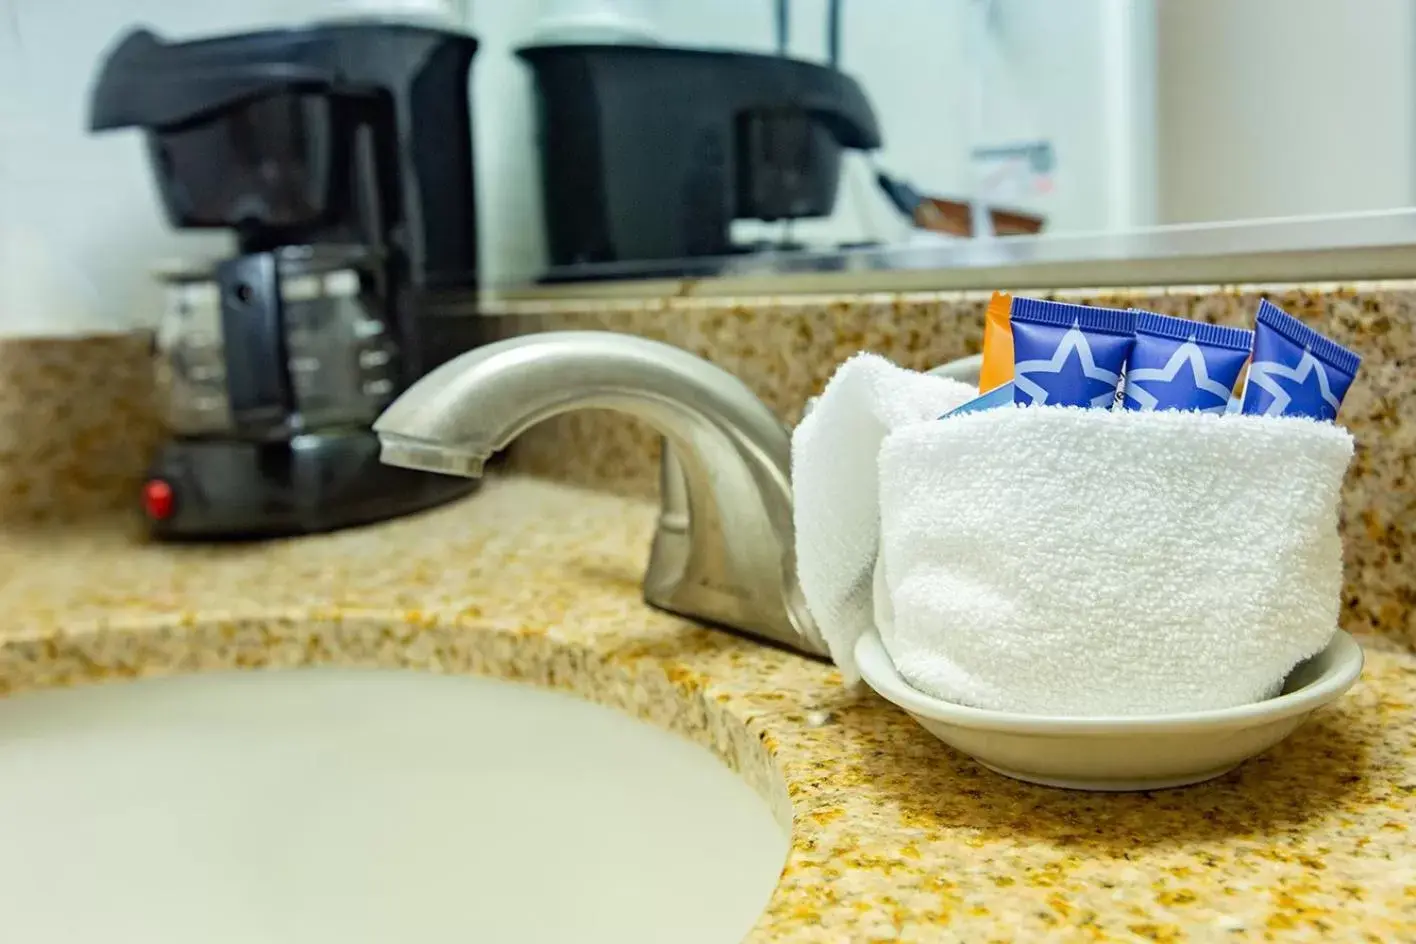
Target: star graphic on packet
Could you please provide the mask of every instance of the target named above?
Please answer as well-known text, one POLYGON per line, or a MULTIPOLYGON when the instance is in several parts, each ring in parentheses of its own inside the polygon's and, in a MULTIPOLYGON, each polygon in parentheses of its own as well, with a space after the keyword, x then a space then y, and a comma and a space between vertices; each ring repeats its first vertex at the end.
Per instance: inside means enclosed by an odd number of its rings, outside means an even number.
POLYGON ((1071 376, 1072 370, 1079 373, 1077 388, 1086 391, 1086 399, 1092 407, 1107 407, 1114 398, 1119 375, 1096 365, 1094 356, 1086 335, 1076 322, 1072 327, 1067 331, 1050 359, 1037 359, 1019 362, 1015 365, 1014 384, 1029 398, 1027 402, 1046 404, 1049 399, 1048 391, 1030 377, 1040 375, 1071 376))
POLYGON ((1163 368, 1131 368, 1127 373, 1125 396, 1145 410, 1182 408, 1195 402, 1195 391, 1213 398, 1212 408, 1220 410, 1227 406, 1231 392, 1225 385, 1210 378, 1202 352, 1193 337, 1174 351, 1163 368), (1187 378, 1183 369, 1187 364, 1189 369, 1187 378))
POLYGON ((1300 401, 1315 405, 1322 402, 1335 417, 1341 402, 1332 392, 1326 372, 1310 351, 1305 350, 1297 365, 1293 368, 1272 361, 1258 362, 1251 365, 1248 382, 1271 396, 1271 400, 1263 411, 1265 415, 1283 415, 1296 395, 1300 401))

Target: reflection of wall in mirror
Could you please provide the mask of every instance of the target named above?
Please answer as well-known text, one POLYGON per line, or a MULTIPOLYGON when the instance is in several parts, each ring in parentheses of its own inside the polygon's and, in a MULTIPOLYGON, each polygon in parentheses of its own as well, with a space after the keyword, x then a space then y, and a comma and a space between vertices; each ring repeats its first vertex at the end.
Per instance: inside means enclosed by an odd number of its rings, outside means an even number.
POLYGON ((101 55, 119 34, 139 22, 176 34, 243 28, 253 22, 293 22, 290 0, 243 0, 242 5, 186 3, 181 0, 126 0, 98 3, 87 0, 0 0, 0 241, 0 334, 71 334, 156 324, 163 295, 147 273, 155 261, 171 255, 222 252, 227 242, 216 235, 174 234, 167 226, 156 198, 141 136, 133 132, 95 136, 86 133, 89 86, 101 55))
POLYGON ((1323 0, 1158 0, 1159 127, 1158 158, 1160 215, 1163 222, 1195 222, 1389 209, 1415 204, 1416 135, 1416 6, 1408 0, 1362 0, 1346 4, 1323 0))

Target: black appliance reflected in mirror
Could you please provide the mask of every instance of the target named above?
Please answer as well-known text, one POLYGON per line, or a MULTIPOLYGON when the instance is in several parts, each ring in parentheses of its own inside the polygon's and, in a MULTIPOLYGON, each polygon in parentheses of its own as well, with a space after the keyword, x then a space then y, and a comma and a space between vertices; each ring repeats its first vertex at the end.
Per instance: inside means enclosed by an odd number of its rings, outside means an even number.
POLYGON ((611 273, 620 278, 688 270, 669 260, 700 260, 750 251, 731 239, 731 223, 741 218, 774 221, 829 216, 836 202, 843 149, 874 150, 882 143, 876 117, 858 82, 832 67, 771 55, 628 44, 624 45, 533 45, 516 51, 533 71, 537 96, 537 128, 550 280, 570 280, 611 273))

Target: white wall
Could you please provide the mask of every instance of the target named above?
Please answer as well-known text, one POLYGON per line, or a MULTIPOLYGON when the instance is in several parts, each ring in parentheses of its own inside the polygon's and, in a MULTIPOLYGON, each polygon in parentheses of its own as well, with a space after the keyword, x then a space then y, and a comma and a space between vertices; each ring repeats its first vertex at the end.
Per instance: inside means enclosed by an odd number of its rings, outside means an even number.
POLYGON ((1188 222, 1388 209, 1412 205, 1416 157, 1413 146, 1416 81, 1416 7, 1408 0, 1159 0, 1159 211, 1164 222, 1188 222))
POLYGON ((1152 159, 1147 132, 1153 107, 1148 49, 1152 28, 1149 0, 995 0, 993 38, 984 47, 987 59, 984 137, 995 141, 1047 139, 1052 142, 1057 160, 1055 191, 1028 204, 1048 217, 1050 232, 1087 232, 1131 228, 1152 223, 1151 181, 1147 170, 1152 159))
POLYGON ((172 233, 158 206, 140 136, 130 131, 93 136, 86 133, 88 89, 102 52, 134 23, 148 23, 173 37, 299 21, 330 5, 316 0, 252 0, 220 4, 174 0, 0 0, 0 227, 0 332, 7 334, 72 333, 118 329, 154 323, 161 298, 147 270, 162 257, 224 252, 225 241, 214 236, 172 233))
MULTIPOLYGON (((173 38, 301 22, 346 11, 412 0, 239 0, 220 4, 194 0, 0 0, 0 334, 120 330, 153 323, 162 298, 148 271, 161 258, 224 253, 223 237, 170 231, 159 211, 139 133, 126 130, 93 137, 85 131, 88 87, 103 51, 128 27, 142 22, 173 38)), ((1129 133, 1103 94, 1120 66, 1100 53, 1120 22, 1115 9, 1147 0, 995 0, 991 29, 981 49, 970 41, 969 22, 979 0, 845 0, 841 65, 861 81, 875 106, 886 139, 879 164, 928 192, 963 197, 970 191, 970 94, 977 62, 985 71, 986 115, 979 133, 992 141, 1044 136, 1054 140, 1059 158, 1056 191, 1032 204, 1050 216, 1053 231, 1104 228, 1131 220, 1114 191, 1118 168, 1133 163, 1124 140, 1129 133)), ((489 283, 524 280, 542 269, 541 214, 533 139, 530 76, 510 52, 531 35, 541 6, 531 0, 457 0, 455 4, 484 44, 474 64, 473 95, 483 269, 489 283)), ((665 42, 767 52, 774 48, 771 0, 637 0, 655 19, 665 42)), ((832 219, 797 223, 795 235, 815 242, 899 238, 910 231, 876 190, 865 158, 852 156, 832 219)), ((824 61, 825 0, 794 0, 791 53, 824 61)))
POLYGON ((481 43, 473 65, 472 91, 481 276, 485 285, 526 280, 543 269, 545 255, 538 169, 534 149, 533 85, 529 72, 512 53, 530 36, 538 15, 538 4, 529 0, 471 0, 469 24, 481 43))

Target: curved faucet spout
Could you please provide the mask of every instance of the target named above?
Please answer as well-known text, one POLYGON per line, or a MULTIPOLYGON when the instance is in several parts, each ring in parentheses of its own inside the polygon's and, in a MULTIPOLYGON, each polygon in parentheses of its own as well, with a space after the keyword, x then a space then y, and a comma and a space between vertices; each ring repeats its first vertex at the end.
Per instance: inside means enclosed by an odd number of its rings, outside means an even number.
POLYGON ((451 474, 480 476, 483 462, 529 427, 552 416, 580 408, 604 408, 638 416, 666 439, 661 475, 662 507, 644 583, 646 601, 665 610, 742 630, 815 655, 826 655, 825 647, 807 611, 796 580, 791 507, 790 436, 782 424, 740 380, 699 357, 666 344, 612 332, 570 331, 529 335, 479 347, 444 364, 407 389, 374 424, 385 463, 451 474))

